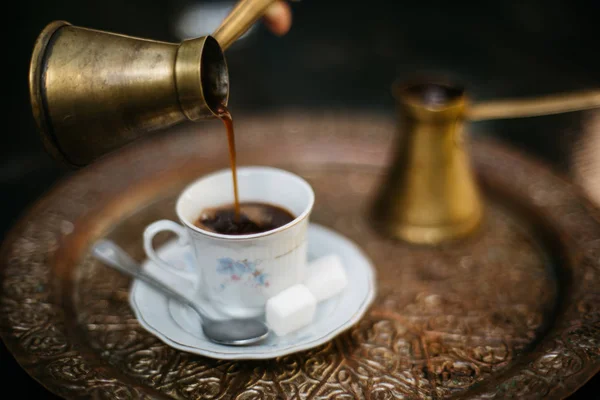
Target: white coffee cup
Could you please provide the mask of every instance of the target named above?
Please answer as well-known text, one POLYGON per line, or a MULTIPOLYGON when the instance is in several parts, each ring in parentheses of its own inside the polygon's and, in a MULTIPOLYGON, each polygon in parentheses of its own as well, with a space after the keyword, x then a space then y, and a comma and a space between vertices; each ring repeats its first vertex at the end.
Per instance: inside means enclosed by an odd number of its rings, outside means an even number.
POLYGON ((179 237, 179 246, 191 245, 195 259, 196 288, 214 307, 231 316, 238 317, 249 317, 263 315, 266 299, 295 284, 302 282, 305 274, 307 253, 307 240, 306 235, 309 218, 314 202, 314 193, 310 185, 303 179, 287 171, 269 167, 240 167, 238 171, 238 189, 241 202, 262 202, 282 207, 291 212, 296 218, 291 222, 276 229, 261 233, 244 235, 225 235, 202 229, 194 224, 204 209, 233 203, 232 173, 229 169, 216 172, 198 179, 187 187, 178 198, 175 211, 182 225, 169 220, 159 220, 149 225, 144 231, 144 246, 147 256, 158 265, 172 271, 178 268, 159 258, 153 247, 152 241, 155 235, 162 231, 171 231, 179 237))

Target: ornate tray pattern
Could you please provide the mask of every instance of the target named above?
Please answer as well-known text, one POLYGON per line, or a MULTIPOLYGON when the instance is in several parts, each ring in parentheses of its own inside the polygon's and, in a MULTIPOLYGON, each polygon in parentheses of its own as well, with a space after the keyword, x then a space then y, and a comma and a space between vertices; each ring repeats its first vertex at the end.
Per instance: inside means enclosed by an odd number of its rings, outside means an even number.
POLYGON ((67 179, 37 203, 6 238, 0 258, 0 332, 9 349, 28 372, 55 393, 68 398, 136 398, 337 399, 448 398, 562 398, 583 384, 600 368, 600 213, 571 185, 536 164, 492 142, 476 140, 471 147, 474 165, 487 195, 487 218, 479 233, 465 241, 433 249, 410 246, 383 238, 370 227, 366 215, 386 167, 395 130, 394 121, 377 115, 305 114, 293 113, 267 117, 240 118, 238 144, 240 164, 274 165, 295 171, 308 179, 318 195, 313 220, 341 232, 362 246, 377 266, 379 294, 374 306, 359 324, 322 347, 270 361, 237 362, 213 360, 174 350, 140 328, 127 303, 130 280, 94 261, 87 252, 91 242, 105 235, 121 243, 136 259, 142 260, 141 231, 146 224, 158 218, 174 218, 173 201, 179 190, 190 180, 209 171, 227 166, 225 137, 218 122, 202 124, 202 135, 189 128, 141 142, 67 179))

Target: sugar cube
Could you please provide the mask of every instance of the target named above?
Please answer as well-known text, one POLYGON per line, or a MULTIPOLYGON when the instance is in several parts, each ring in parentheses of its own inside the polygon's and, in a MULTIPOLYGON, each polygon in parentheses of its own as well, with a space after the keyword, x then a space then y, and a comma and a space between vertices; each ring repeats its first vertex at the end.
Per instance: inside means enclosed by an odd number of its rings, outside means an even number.
POLYGON ((341 258, 336 254, 331 254, 319 258, 313 261, 308 265, 307 272, 307 277, 304 283, 319 302, 329 298, 341 292, 347 286, 347 278, 341 258))
POLYGON ((269 326, 278 336, 282 336, 297 330, 311 323, 315 314, 317 301, 314 296, 304 284, 297 284, 282 291, 276 295, 268 299, 266 306, 266 321, 269 326))

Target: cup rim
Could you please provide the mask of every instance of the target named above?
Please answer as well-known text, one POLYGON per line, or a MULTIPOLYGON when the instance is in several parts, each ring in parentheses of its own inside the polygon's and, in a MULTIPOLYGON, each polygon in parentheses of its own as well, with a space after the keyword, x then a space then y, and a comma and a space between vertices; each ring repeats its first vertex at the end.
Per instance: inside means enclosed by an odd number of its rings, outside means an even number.
POLYGON ((180 193, 177 199, 176 206, 176 213, 181 223, 191 230, 209 237, 231 241, 239 241, 256 239, 276 234, 289 229, 307 218, 311 212, 315 201, 315 194, 310 184, 303 178, 289 171, 274 167, 253 165, 254 166, 241 166, 237 168, 237 172, 258 171, 281 174, 286 175, 296 180, 307 189, 309 197, 308 205, 301 214, 288 223, 275 229, 260 233, 240 235, 227 235, 209 231, 198 227, 180 214, 180 205, 185 194, 194 186, 201 181, 218 175, 231 173, 231 169, 226 168, 209 173, 200 177, 187 185, 180 193))

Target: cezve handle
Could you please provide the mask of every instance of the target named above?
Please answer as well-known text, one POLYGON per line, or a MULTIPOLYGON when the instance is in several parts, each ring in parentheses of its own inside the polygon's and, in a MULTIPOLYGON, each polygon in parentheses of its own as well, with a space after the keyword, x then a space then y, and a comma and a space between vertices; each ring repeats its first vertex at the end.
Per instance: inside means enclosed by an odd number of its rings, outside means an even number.
POLYGON ((556 114, 574 111, 579 111, 596 108, 600 108, 600 90, 589 90, 578 92, 566 93, 542 97, 523 99, 512 99, 484 102, 470 106, 467 111, 467 119, 474 121, 488 120, 493 119, 503 119, 529 117, 556 114))
POLYGON ((230 45, 249 29, 258 19, 262 17, 267 8, 278 0, 240 0, 212 35, 216 39, 223 50, 227 49, 230 45))

